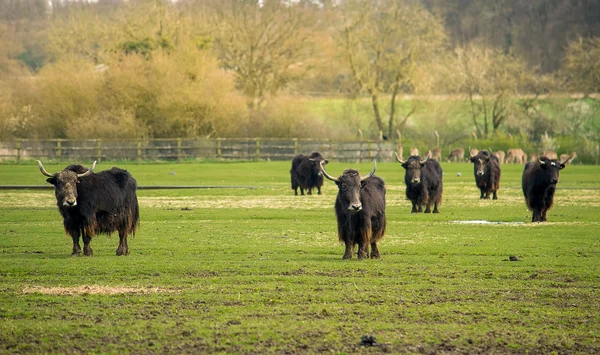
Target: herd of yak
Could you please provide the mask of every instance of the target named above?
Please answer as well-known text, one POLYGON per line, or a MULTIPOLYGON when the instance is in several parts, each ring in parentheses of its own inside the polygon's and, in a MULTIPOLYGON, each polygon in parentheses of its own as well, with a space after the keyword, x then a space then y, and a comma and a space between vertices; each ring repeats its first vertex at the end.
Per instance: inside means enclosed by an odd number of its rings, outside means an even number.
MULTIPOLYGON (((88 169, 80 165, 69 165, 62 171, 52 174, 47 172, 39 160, 38 165, 42 174, 48 177, 47 182, 54 186, 58 209, 62 216, 65 231, 73 240, 72 255, 81 255, 80 237, 84 243, 83 254, 87 256, 94 255, 90 243, 93 236, 100 233, 110 234, 118 230, 120 241, 115 255, 128 255, 127 236, 135 234, 139 221, 139 208, 136 194, 137 182, 127 171, 116 167, 97 173, 93 172, 96 162, 88 169)), ((339 240, 345 244, 344 259, 351 259, 354 247, 358 244, 358 259, 379 258, 378 242, 383 238, 386 229, 385 200, 386 190, 384 180, 374 175, 377 166, 374 160, 372 172, 362 176, 356 169, 347 169, 339 177, 329 176, 324 167, 328 162, 319 152, 313 152, 310 156, 300 155, 293 158, 291 171, 291 186, 297 196, 299 187, 302 195, 311 194, 314 188, 320 195, 324 177, 335 182, 338 188, 335 204, 339 240)), ((406 197, 412 202, 412 213, 439 213, 443 192, 442 169, 438 161, 440 157, 438 151, 429 151, 424 161, 415 149, 407 160, 402 160, 396 153, 396 158, 405 170, 406 197)), ((559 180, 559 172, 574 156, 561 157, 559 161, 555 155, 543 154, 525 164, 522 180, 522 187, 527 206, 532 212, 532 222, 546 222, 546 213, 552 206, 556 186, 559 180)), ((528 159, 521 149, 509 150, 506 156, 488 151, 469 150, 469 160, 474 164, 474 177, 482 199, 497 199, 501 173, 500 163, 511 159, 522 164, 528 159)), ((451 152, 448 161, 464 161, 464 149, 458 149, 451 152)))

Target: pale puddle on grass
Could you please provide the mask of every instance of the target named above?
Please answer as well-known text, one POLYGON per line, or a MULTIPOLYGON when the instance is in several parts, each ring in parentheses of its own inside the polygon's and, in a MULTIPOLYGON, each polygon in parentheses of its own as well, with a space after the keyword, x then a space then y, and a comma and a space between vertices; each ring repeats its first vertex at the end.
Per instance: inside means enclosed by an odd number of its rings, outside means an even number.
POLYGON ((523 225, 526 223, 522 222, 506 222, 498 221, 476 220, 453 220, 455 221, 450 221, 450 223, 461 224, 485 225, 523 225))
POLYGON ((144 294, 167 293, 179 292, 177 290, 154 287, 156 288, 134 287, 117 287, 93 285, 84 285, 86 286, 68 287, 45 287, 39 286, 27 287, 21 291, 25 294, 39 293, 49 295, 70 295, 93 294, 107 295, 128 294, 144 294))

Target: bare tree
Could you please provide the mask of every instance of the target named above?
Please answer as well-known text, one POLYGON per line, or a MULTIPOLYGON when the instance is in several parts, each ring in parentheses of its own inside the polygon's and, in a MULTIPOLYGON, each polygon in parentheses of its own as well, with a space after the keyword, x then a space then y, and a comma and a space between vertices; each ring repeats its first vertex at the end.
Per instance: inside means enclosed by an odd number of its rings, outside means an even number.
POLYGON ((600 92, 600 37, 594 38, 585 39, 579 38, 578 40, 570 42, 566 54, 563 65, 562 73, 568 84, 572 89, 580 91, 586 94, 600 92))
MULTIPOLYGON (((344 23, 339 35, 338 42, 344 50, 346 59, 354 78, 362 90, 370 95, 375 121, 378 131, 386 131, 390 138, 396 128, 397 102, 398 95, 413 91, 419 84, 415 79, 415 67, 431 58, 433 53, 441 48, 445 35, 441 21, 423 8, 401 0, 349 0, 342 4, 344 23), (386 128, 380 102, 385 97, 390 97, 386 128)), ((405 115, 404 123, 414 110, 414 105, 412 111, 405 115)), ((402 129, 405 124, 401 124, 397 128, 402 129)))
POLYGON ((222 65, 236 74, 237 85, 247 97, 249 108, 259 108, 267 95, 274 95, 291 82, 301 77, 310 67, 310 59, 312 52, 312 44, 308 41, 312 19, 307 16, 304 8, 285 1, 274 0, 261 2, 248 0, 244 1, 233 0, 219 3, 215 6, 219 27, 215 43, 222 65))

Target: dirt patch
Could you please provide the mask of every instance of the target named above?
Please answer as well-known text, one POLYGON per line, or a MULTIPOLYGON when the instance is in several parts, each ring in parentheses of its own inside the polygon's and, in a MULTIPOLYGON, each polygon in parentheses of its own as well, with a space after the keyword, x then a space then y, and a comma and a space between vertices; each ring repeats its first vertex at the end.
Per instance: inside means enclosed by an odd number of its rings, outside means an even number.
POLYGON ((26 287, 23 291, 24 294, 38 293, 50 295, 68 295, 91 294, 111 295, 122 294, 143 294, 166 293, 178 292, 178 290, 161 288, 155 287, 156 288, 138 287, 129 287, 90 285, 83 285, 85 286, 69 287, 46 287, 40 286, 26 287))

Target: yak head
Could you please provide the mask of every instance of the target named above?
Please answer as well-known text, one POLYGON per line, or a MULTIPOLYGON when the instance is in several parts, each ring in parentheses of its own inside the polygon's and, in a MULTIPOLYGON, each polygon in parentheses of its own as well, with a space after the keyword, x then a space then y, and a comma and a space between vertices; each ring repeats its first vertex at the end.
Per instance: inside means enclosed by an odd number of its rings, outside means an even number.
POLYGON ((311 162, 311 175, 316 176, 323 176, 322 170, 321 169, 321 165, 325 165, 328 164, 328 160, 324 159, 321 154, 317 152, 313 152, 309 157, 309 161, 311 162))
POLYGON ((365 176, 361 176, 357 170, 351 169, 345 170, 340 177, 336 178, 330 175, 325 171, 323 161, 320 164, 323 174, 326 178, 335 182, 338 187, 338 197, 345 208, 351 212, 358 212, 362 210, 361 194, 361 190, 367 183, 368 178, 374 175, 376 168, 376 163, 374 159, 373 164, 373 168, 371 172, 365 176))
POLYGON ((488 151, 481 151, 476 155, 472 155, 470 156, 470 160, 474 165, 474 172, 476 176, 483 176, 485 173, 488 162, 489 163, 491 156, 488 151))
POLYGON ((418 156, 413 156, 409 157, 406 161, 401 160, 397 154, 396 155, 397 160, 406 171, 405 174, 405 182, 408 184, 417 185, 421 183, 421 169, 424 167, 425 163, 429 158, 423 160, 418 156))
POLYGON ((549 183, 554 185, 559 182, 559 171, 565 168, 566 164, 569 160, 568 158, 565 162, 560 162, 555 159, 550 159, 543 157, 538 158, 538 162, 541 168, 547 176, 549 183))
POLYGON ((80 165, 70 166, 59 172, 52 174, 48 173, 43 166, 43 164, 38 160, 38 165, 42 174, 48 177, 46 181, 55 186, 55 195, 59 206, 73 207, 77 205, 77 189, 76 184, 80 182, 80 179, 92 173, 97 161, 95 161, 90 169, 86 169, 80 165))

